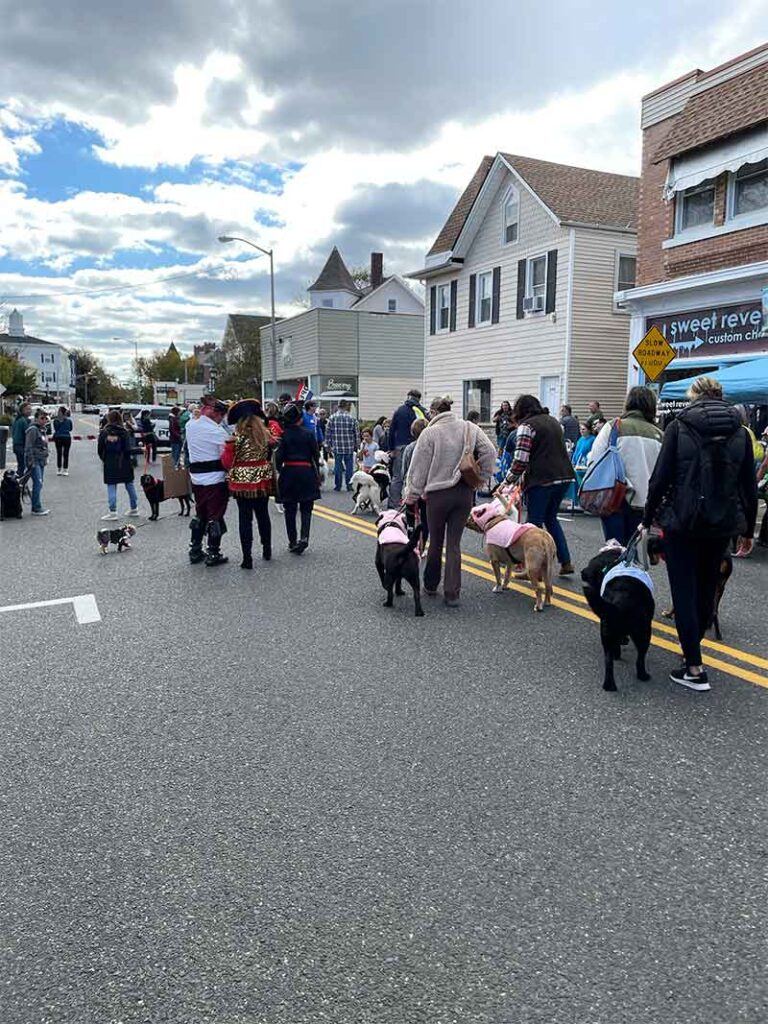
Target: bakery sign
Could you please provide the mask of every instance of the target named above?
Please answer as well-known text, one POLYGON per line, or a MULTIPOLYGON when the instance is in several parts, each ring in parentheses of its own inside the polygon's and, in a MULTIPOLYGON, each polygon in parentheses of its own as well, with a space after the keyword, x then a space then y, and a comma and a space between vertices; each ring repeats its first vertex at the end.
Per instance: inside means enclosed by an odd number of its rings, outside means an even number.
POLYGON ((677 359, 715 359, 722 356, 745 354, 754 355, 768 350, 768 338, 763 331, 763 312, 761 298, 753 301, 724 307, 711 307, 679 313, 663 314, 646 318, 645 325, 647 331, 656 326, 674 350, 677 359))
POLYGON ((345 376, 320 376, 320 389, 321 393, 329 392, 336 393, 345 393, 351 395, 356 394, 357 384, 357 378, 345 376))

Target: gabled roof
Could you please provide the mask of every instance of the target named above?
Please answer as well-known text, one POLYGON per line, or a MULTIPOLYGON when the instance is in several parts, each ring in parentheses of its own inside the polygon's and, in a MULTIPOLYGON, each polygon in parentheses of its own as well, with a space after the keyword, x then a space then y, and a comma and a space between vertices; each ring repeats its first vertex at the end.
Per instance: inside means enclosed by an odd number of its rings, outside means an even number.
POLYGON ((318 290, 323 291, 335 291, 342 290, 351 292, 357 295, 359 291, 336 246, 334 246, 320 274, 314 283, 309 286, 308 291, 318 290))
POLYGON ((764 63, 720 84, 691 96, 660 145, 654 157, 656 163, 749 129, 768 121, 768 63, 764 63))
POLYGON ((357 309, 361 303, 365 302, 374 295, 386 285, 391 282, 396 284, 418 303, 424 308, 424 301, 407 284, 400 275, 396 274, 384 278, 381 284, 373 288, 368 284, 363 295, 353 304, 352 309, 357 309))
POLYGON ((561 223, 585 224, 606 227, 636 228, 637 223, 637 209, 640 179, 638 177, 588 169, 500 152, 501 157, 512 167, 561 223))
POLYGON ((65 346, 58 343, 48 341, 26 334, 22 336, 11 335, 6 333, 0 333, 0 345, 10 345, 14 347, 22 348, 26 344, 38 346, 56 347, 66 351, 65 346))
POLYGON ((485 155, 471 180, 459 199, 434 243, 429 251, 428 256, 452 250, 478 194, 494 162, 494 157, 485 155))
POLYGON ((258 345, 260 338, 260 331, 262 327, 271 323, 270 316, 260 315, 228 314, 228 326, 231 326, 237 342, 241 347, 251 342, 258 345))

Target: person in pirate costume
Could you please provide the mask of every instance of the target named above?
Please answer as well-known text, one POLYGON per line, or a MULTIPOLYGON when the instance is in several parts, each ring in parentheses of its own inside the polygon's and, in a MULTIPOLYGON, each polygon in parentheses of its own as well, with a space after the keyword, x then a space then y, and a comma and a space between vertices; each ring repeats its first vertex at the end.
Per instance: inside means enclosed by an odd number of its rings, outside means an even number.
POLYGON ((320 500, 319 479, 319 449, 316 436, 302 426, 302 410, 295 404, 286 405, 283 415, 284 431, 280 439, 276 455, 276 463, 279 474, 278 487, 285 514, 285 522, 290 551, 298 555, 305 551, 309 543, 310 525, 314 501, 320 500), (300 508, 300 535, 297 539, 296 516, 300 508))
POLYGON ((226 442, 221 462, 228 471, 229 494, 237 501, 239 520, 239 532, 242 554, 241 569, 252 569, 253 518, 256 518, 264 560, 271 560, 271 524, 268 505, 270 495, 274 493, 274 476, 271 458, 272 450, 277 443, 267 425, 267 418, 258 399, 241 399, 228 410, 227 422, 235 427, 234 435, 226 442))
POLYGON ((226 529, 225 516, 229 494, 225 470, 221 460, 228 435, 221 424, 228 410, 227 404, 211 396, 203 396, 200 418, 188 421, 186 433, 191 483, 196 505, 196 514, 190 523, 191 539, 189 553, 190 561, 194 564, 204 561, 210 567, 226 563, 229 559, 221 554, 221 541, 226 529), (207 539, 207 551, 203 552, 203 543, 207 539))

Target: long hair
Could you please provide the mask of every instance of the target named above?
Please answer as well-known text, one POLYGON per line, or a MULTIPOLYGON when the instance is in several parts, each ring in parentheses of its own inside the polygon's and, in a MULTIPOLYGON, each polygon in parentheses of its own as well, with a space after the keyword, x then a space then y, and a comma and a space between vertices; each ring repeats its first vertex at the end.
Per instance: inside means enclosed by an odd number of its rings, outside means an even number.
POLYGON ((259 416, 251 415, 238 420, 235 430, 236 434, 247 438, 257 445, 267 446, 271 440, 272 436, 267 427, 259 416))
POLYGON ((515 402, 512 411, 512 416, 515 423, 519 425, 522 421, 531 416, 543 414, 543 410, 539 401, 534 395, 523 394, 518 397, 515 402))

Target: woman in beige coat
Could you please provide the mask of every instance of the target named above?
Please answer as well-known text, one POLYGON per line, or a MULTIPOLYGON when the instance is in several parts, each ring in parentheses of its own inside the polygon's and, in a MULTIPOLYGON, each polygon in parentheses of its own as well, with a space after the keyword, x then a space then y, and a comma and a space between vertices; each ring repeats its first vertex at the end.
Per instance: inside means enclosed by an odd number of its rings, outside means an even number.
POLYGON ((430 541, 423 580, 425 593, 432 596, 436 594, 441 576, 443 548, 445 543, 445 570, 444 593, 445 603, 451 607, 458 606, 461 586, 461 536, 472 505, 474 491, 461 478, 459 467, 465 448, 465 430, 469 429, 470 450, 478 460, 482 473, 490 479, 495 467, 496 449, 481 429, 474 424, 468 424, 451 411, 452 399, 446 394, 431 404, 434 414, 427 427, 418 438, 410 464, 406 498, 406 504, 413 505, 421 498, 425 498, 430 541))

